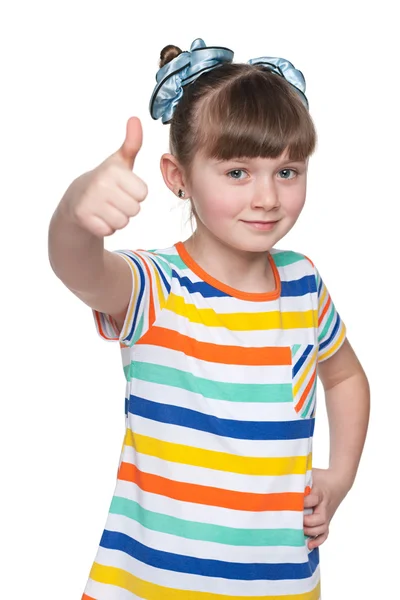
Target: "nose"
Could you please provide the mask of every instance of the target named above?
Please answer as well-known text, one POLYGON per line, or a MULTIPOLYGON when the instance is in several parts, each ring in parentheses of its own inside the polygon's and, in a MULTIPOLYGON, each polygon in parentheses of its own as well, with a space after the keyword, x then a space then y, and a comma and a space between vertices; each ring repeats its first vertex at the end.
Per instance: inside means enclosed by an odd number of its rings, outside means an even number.
POLYGON ((262 208, 267 211, 269 211, 278 208, 280 205, 279 199, 279 195, 275 185, 272 181, 266 181, 264 178, 262 181, 257 183, 257 185, 254 189, 252 200, 252 208, 262 208))

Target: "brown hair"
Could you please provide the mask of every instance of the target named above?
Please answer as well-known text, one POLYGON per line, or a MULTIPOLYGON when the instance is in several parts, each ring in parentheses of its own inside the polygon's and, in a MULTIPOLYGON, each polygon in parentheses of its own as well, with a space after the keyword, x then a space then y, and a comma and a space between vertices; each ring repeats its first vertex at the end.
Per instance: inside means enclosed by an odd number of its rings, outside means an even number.
MULTIPOLYGON (((317 139, 315 128, 311 116, 294 89, 283 77, 272 72, 263 66, 240 63, 225 63, 203 74, 192 83, 184 87, 184 92, 170 121, 170 151, 178 160, 189 179, 194 156, 199 151, 209 158, 225 160, 233 158, 254 157, 277 158, 287 149, 289 160, 305 160, 314 152, 317 139)), ((160 68, 177 56, 183 51, 176 46, 168 45, 160 53, 160 68)))

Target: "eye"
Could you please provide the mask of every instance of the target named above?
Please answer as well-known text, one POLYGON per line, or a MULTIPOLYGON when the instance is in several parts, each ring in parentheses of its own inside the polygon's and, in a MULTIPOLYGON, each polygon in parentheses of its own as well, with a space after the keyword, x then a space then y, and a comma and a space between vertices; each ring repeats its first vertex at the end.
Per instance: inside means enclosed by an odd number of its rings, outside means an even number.
POLYGON ((240 176, 241 173, 245 173, 245 171, 241 169, 236 169, 227 173, 228 177, 231 175, 233 176, 229 178, 238 179, 238 180, 242 179, 240 176))
POLYGON ((279 173, 285 175, 281 178, 284 179, 291 179, 295 177, 297 173, 294 169, 284 169, 279 172, 279 173), (290 177, 290 173, 294 174, 290 177))

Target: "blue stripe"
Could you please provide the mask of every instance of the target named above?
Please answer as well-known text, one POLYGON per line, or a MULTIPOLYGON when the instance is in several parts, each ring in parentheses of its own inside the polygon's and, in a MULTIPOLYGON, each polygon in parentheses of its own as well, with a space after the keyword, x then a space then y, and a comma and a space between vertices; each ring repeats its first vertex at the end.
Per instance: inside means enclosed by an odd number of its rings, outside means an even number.
POLYGON ((305 350, 304 352, 299 359, 294 365, 292 371, 293 375, 293 379, 295 377, 307 359, 313 348, 313 345, 308 345, 305 350))
POLYGON ((155 421, 179 426, 201 431, 228 438, 252 440, 278 440, 301 439, 307 438, 313 435, 315 419, 298 419, 291 421, 243 421, 219 418, 189 409, 155 402, 131 395, 129 402, 129 412, 135 415, 155 421))
POLYGON ((337 313, 337 317, 335 325, 331 333, 330 337, 323 342, 319 345, 319 349, 320 351, 327 347, 327 346, 331 345, 334 340, 339 329, 340 323, 340 318, 338 314, 337 313))
POLYGON ((144 293, 145 285, 145 277, 144 272, 140 263, 138 259, 130 254, 120 251, 120 253, 126 256, 136 265, 139 275, 140 279, 139 292, 134 316, 131 328, 129 334, 125 338, 128 342, 132 337, 136 327, 139 311, 144 293))
POLYGON ((318 297, 322 296, 321 295, 321 292, 323 284, 323 282, 321 278, 319 279, 318 292, 318 297))
POLYGON ((296 580, 310 578, 315 571, 319 563, 319 552, 317 547, 308 554, 308 561, 303 563, 247 563, 227 562, 219 560, 198 558, 157 550, 144 545, 124 534, 112 531, 104 530, 100 544, 102 547, 123 552, 141 562, 151 566, 169 571, 235 580, 296 580))
POLYGON ((281 282, 281 297, 297 297, 307 295, 305 294, 316 292, 317 290, 315 277, 312 275, 307 275, 298 280, 284 281, 281 282))
POLYGON ((170 283, 166 278, 164 273, 162 269, 155 259, 154 258, 150 256, 151 261, 152 261, 160 275, 161 278, 166 289, 168 294, 170 293, 171 287, 170 283))
POLYGON ((171 276, 178 280, 181 286, 186 288, 191 294, 198 293, 202 296, 206 298, 217 297, 226 297, 230 295, 212 286, 207 283, 202 281, 198 282, 192 282, 189 278, 185 276, 181 277, 174 269, 171 276))

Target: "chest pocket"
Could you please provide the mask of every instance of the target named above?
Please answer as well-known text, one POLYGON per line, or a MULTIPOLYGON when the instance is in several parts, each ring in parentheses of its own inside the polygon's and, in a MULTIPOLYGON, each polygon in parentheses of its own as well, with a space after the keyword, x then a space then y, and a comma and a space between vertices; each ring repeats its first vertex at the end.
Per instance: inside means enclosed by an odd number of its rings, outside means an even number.
POLYGON ((316 402, 317 370, 317 354, 318 348, 316 344, 296 344, 291 346, 292 362, 292 382, 293 402, 294 408, 299 418, 311 418, 315 416, 316 402))

